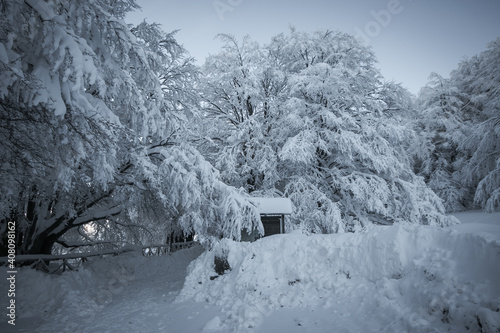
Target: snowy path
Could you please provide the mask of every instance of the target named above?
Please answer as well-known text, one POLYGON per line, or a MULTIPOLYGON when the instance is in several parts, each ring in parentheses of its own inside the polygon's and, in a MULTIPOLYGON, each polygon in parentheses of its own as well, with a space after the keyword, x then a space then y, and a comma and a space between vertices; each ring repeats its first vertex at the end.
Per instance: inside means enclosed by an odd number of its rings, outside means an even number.
POLYGON ((163 279, 149 280, 146 287, 144 281, 133 283, 120 295, 101 310, 81 332, 169 332, 182 332, 186 329, 190 332, 200 331, 204 323, 217 314, 217 309, 191 302, 173 305, 175 297, 182 286, 182 280, 168 285, 163 279))
MULTIPOLYGON (((186 270, 188 263, 202 252, 199 248, 176 253, 174 255, 148 259, 156 261, 158 271, 154 273, 145 271, 151 267, 142 267, 132 275, 120 277, 115 275, 116 279, 110 281, 117 285, 118 290, 111 301, 98 309, 94 317, 85 319, 88 323, 83 329, 78 322, 75 326, 83 333, 90 332, 183 332, 192 332, 199 331, 203 328, 203 324, 219 312, 215 307, 193 302, 174 304, 174 300, 183 285, 186 274, 186 270)), ((48 331, 54 332, 52 325, 48 325, 48 331)), ((109 284, 107 289, 112 289, 109 284)), ((73 329, 68 332, 75 332, 73 329)))
MULTIPOLYGON (((207 321, 220 313, 215 306, 193 302, 187 302, 174 304, 174 300, 183 285, 187 265, 202 252, 198 248, 181 251, 171 256, 148 258, 138 258, 128 261, 139 263, 135 271, 131 272, 129 267, 124 268, 127 260, 124 256, 105 260, 92 266, 98 276, 91 280, 96 286, 82 290, 74 290, 67 293, 63 305, 52 314, 43 317, 19 318, 15 330, 11 325, 0 326, 0 332, 69 332, 73 333, 106 332, 200 332, 207 321), (107 270, 107 275, 99 275, 101 270, 107 270), (120 259, 121 263, 111 262, 120 259), (157 267, 145 267, 152 264, 157 267)), ((69 285, 89 283, 78 277, 72 277, 69 285)), ((50 302, 49 298, 44 302, 50 302)))

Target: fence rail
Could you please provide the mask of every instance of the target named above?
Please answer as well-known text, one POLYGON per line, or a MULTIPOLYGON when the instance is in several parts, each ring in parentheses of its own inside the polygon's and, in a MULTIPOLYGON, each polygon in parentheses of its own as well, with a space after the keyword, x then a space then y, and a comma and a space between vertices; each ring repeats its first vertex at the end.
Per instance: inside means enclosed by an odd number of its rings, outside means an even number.
MULTIPOLYGON (((144 257, 167 255, 179 250, 190 248, 197 243, 193 241, 188 242, 182 242, 158 245, 138 246, 133 246, 115 250, 109 250, 81 253, 74 253, 58 255, 17 255, 15 261, 17 265, 27 266, 50 273, 63 272, 67 270, 75 270, 84 262, 93 257, 102 257, 110 255, 114 256, 129 252, 133 252, 140 251, 144 257)), ((0 267, 8 264, 8 257, 0 257, 0 267)))
POLYGON ((197 243, 194 241, 190 241, 188 242, 181 242, 165 244, 158 245, 154 245, 146 246, 142 247, 142 254, 147 257, 152 256, 158 256, 167 254, 183 249, 189 248, 195 245, 197 243))

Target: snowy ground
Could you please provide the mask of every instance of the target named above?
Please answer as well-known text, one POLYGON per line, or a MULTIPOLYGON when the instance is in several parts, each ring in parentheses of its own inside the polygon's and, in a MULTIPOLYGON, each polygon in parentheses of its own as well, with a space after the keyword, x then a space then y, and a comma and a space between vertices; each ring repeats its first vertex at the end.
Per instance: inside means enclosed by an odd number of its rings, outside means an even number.
MULTIPOLYGON (((464 223, 445 229, 421 226, 372 227, 364 233, 308 236, 297 233, 268 237, 253 243, 225 242, 217 251, 204 253, 198 248, 180 251, 170 256, 147 258, 131 254, 97 260, 90 263, 83 270, 51 276, 26 269, 19 270, 16 288, 17 319, 15 329, 6 324, 5 315, 0 324, 0 332, 290 332, 500 332, 500 213, 465 212, 455 215, 464 223), (227 252, 232 270, 216 278, 213 263, 214 252, 227 252)), ((0 301, 6 305, 6 292, 0 292, 0 301)), ((0 291, 8 289, 4 278, 0 283, 0 291)))

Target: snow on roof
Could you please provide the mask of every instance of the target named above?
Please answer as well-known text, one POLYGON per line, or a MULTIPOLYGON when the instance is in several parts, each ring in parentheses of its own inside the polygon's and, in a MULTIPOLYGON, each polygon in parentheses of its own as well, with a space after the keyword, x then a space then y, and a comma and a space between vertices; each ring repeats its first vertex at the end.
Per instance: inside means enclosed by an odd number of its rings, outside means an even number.
POLYGON ((280 198, 258 197, 253 197, 249 200, 254 203, 259 209, 260 214, 285 214, 287 215, 292 214, 292 204, 290 199, 286 198, 280 198))

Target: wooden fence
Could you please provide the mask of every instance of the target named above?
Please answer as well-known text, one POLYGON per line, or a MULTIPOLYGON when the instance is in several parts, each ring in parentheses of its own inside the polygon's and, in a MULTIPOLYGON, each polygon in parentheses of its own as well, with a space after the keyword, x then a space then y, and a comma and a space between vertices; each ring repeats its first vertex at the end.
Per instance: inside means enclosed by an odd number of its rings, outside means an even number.
MULTIPOLYGON (((97 257, 114 256, 129 252, 141 251, 142 255, 148 257, 165 255, 182 249, 186 249, 193 246, 197 243, 192 241, 190 242, 183 242, 159 245, 137 246, 126 247, 116 250, 109 250, 81 253, 73 253, 58 255, 17 255, 15 258, 16 267, 21 266, 27 266, 50 273, 56 273, 63 272, 67 270, 75 270, 84 262, 93 257, 97 257)), ((8 265, 8 257, 0 257, 0 266, 8 265)))
POLYGON ((180 242, 167 244, 146 246, 142 247, 142 254, 147 257, 152 256, 158 256, 167 254, 183 249, 189 248, 195 245, 197 243, 193 241, 189 241, 191 242, 180 242))

